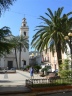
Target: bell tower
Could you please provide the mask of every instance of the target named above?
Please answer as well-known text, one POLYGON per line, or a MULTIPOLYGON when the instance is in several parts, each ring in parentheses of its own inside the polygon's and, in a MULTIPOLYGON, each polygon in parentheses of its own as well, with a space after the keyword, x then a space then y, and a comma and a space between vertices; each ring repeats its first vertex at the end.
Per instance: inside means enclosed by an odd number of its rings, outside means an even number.
POLYGON ((20 30, 20 35, 22 35, 28 37, 29 37, 28 30, 29 32, 29 27, 27 25, 26 18, 23 18, 22 20, 22 24, 20 30))
MULTIPOLYGON (((29 50, 26 48, 26 46, 22 47, 22 49, 21 49, 21 65, 20 66, 24 68, 28 65, 29 65, 29 50)), ((20 27, 20 36, 24 36, 25 37, 28 38, 29 41, 29 27, 27 26, 27 21, 26 21, 26 18, 24 18, 22 19, 21 27, 20 27)), ((19 55, 18 55, 18 58, 19 58, 19 55)), ((19 53, 18 53, 19 54, 19 53)), ((19 62, 20 62, 20 61, 19 62)), ((18 63, 19 64, 19 63, 18 63)))

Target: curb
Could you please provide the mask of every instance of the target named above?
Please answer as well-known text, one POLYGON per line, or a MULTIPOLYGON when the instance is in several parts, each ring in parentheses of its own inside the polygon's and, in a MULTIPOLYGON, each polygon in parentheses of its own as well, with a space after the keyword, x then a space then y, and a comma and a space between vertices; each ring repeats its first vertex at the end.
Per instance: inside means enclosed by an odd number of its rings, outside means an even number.
POLYGON ((72 92, 72 88, 71 90, 69 89, 65 89, 67 90, 61 90, 55 91, 57 90, 54 91, 42 92, 37 93, 36 96, 46 95, 59 93, 63 93, 72 92))
POLYGON ((28 90, 28 92, 20 91, 12 91, 14 92, 10 91, 8 92, 0 92, 0 95, 4 95, 15 94, 19 94, 30 93, 28 90))
POLYGON ((26 87, 16 87, 18 88, 14 87, 3 87, 5 88, 1 87, 0 88, 0 95, 15 94, 19 94, 28 93, 32 92, 30 91, 32 90, 26 87))

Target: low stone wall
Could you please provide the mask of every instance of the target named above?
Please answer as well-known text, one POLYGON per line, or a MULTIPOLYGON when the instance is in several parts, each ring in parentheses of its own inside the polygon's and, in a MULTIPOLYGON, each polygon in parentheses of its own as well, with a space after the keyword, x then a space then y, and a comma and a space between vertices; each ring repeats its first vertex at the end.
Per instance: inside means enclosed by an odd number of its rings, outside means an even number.
POLYGON ((0 70, 0 73, 16 73, 16 70, 0 70))
POLYGON ((63 90, 72 90, 72 86, 70 85, 63 85, 65 86, 62 85, 60 86, 54 86, 48 87, 36 88, 31 88, 31 91, 34 92, 50 92, 63 90))

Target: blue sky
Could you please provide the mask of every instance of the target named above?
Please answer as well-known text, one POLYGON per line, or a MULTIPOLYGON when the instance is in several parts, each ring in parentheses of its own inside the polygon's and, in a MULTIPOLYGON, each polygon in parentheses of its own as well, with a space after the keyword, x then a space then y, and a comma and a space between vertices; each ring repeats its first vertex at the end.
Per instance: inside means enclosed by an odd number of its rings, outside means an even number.
MULTIPOLYGON (((9 7, 11 8, 10 9, 4 12, 3 13, 0 19, 0 28, 4 26, 6 26, 10 27, 12 34, 16 36, 19 35, 19 31, 21 26, 22 20, 24 18, 24 14, 27 20, 27 24, 29 27, 29 44, 31 41, 33 36, 36 32, 34 31, 36 26, 40 24, 42 22, 38 19, 40 15, 45 16, 46 16, 45 13, 46 11, 47 13, 47 8, 50 8, 53 12, 59 8, 57 7, 64 7, 63 13, 67 13, 71 11, 72 11, 72 0, 18 0, 12 4, 14 5, 9 7)), ((30 51, 34 50, 30 48, 30 51)))

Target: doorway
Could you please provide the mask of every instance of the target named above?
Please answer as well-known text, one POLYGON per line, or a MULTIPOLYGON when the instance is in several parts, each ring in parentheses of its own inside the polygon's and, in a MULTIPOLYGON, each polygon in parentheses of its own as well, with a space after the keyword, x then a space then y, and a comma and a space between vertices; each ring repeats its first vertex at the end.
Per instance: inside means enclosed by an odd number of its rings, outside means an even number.
POLYGON ((26 65, 26 61, 24 59, 24 65, 26 65))
POLYGON ((26 65, 26 61, 24 59, 23 63, 23 67, 24 69, 26 65))
POLYGON ((14 68, 13 67, 13 61, 8 61, 8 69, 14 68))

